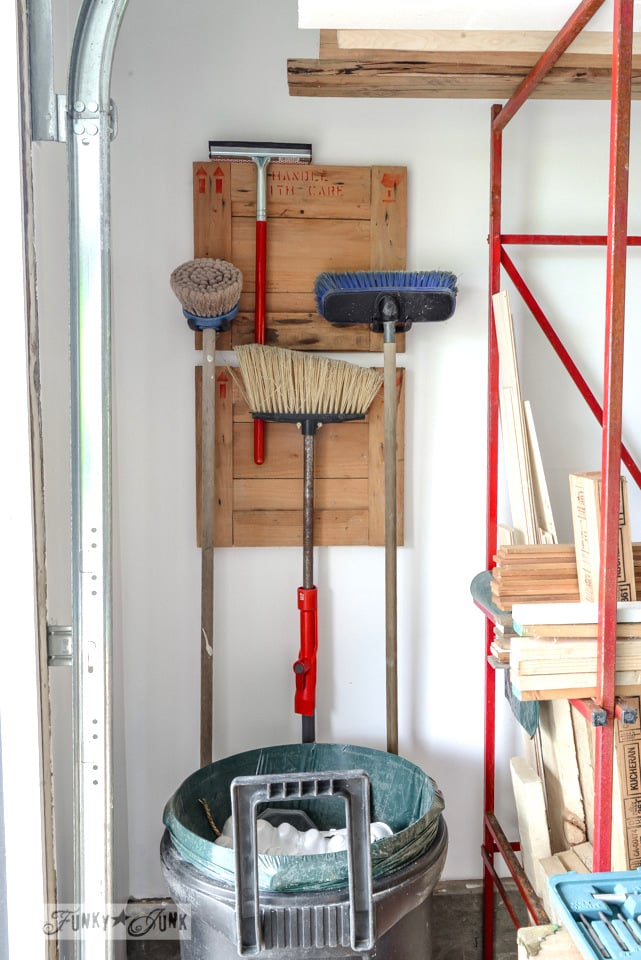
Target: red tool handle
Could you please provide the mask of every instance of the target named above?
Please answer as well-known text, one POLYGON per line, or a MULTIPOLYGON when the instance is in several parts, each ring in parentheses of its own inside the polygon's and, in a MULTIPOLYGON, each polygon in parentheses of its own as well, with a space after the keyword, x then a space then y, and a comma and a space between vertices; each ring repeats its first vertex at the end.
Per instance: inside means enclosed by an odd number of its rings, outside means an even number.
POLYGON ((298 608, 300 612, 300 645, 299 656, 293 667, 296 676, 295 709, 296 713, 308 716, 313 716, 315 709, 316 674, 316 660, 318 641, 317 587, 308 588, 298 587, 298 608))
MULTIPOLYGON (((255 270, 255 325, 254 338, 256 343, 265 344, 266 334, 266 232, 267 225, 266 220, 256 220, 255 270)), ((254 420, 254 460, 256 464, 263 464, 265 459, 264 440, 264 432, 265 424, 263 420, 254 420)))

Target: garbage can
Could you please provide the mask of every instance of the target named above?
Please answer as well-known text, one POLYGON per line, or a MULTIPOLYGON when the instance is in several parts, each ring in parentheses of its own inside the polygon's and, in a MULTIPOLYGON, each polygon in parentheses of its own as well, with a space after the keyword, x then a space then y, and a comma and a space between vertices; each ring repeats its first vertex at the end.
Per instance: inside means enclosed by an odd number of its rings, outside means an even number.
POLYGON ((314 743, 269 747, 232 756, 200 769, 186 779, 166 805, 163 819, 166 827, 161 844, 161 864, 174 902, 190 906, 191 920, 188 937, 181 941, 181 960, 226 960, 262 952, 269 958, 336 958, 374 955, 380 960, 402 956, 431 957, 430 916, 431 894, 440 877, 447 852, 447 828, 442 814, 443 798, 431 777, 402 757, 358 746, 314 743), (321 831, 343 826, 347 827, 347 850, 328 854, 274 855, 256 853, 256 820, 264 809, 280 804, 307 813, 321 831), (201 799, 205 800, 219 826, 231 815, 234 822, 234 848, 216 845, 201 799), (386 822, 394 833, 370 844, 369 819, 386 822))

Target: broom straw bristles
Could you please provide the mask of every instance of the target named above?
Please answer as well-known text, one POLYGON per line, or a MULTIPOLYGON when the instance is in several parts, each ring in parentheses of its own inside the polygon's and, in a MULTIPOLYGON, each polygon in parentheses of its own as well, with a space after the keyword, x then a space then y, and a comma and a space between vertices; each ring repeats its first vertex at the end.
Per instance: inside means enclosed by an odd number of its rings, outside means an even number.
POLYGON ((380 371, 355 364, 314 354, 256 344, 248 344, 235 347, 243 382, 239 386, 252 414, 279 414, 363 416, 381 387, 383 377, 380 371))

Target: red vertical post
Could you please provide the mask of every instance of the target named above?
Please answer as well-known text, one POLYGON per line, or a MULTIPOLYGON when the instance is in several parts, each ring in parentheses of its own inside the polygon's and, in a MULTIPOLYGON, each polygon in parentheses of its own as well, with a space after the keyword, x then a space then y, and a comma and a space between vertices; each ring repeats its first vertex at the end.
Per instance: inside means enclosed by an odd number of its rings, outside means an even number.
MULTIPOLYGON (((498 455, 499 429, 499 377, 498 350, 492 312, 492 296, 500 287, 501 238, 502 144, 502 132, 495 129, 495 120, 501 110, 501 105, 494 104, 491 111, 491 135, 490 158, 491 180, 489 222, 489 266, 487 408, 488 412, 487 437, 486 570, 493 568, 497 539, 498 455)), ((495 847, 493 836, 487 825, 486 814, 494 812, 495 790, 495 721, 496 675, 488 660, 493 634, 493 624, 486 618, 485 669, 484 773, 484 822, 483 827, 484 863, 483 886, 483 960, 492 960, 494 927, 494 883, 491 871, 485 863, 485 858, 492 866, 495 847)))
POLYGON ((594 871, 610 870, 611 848, 616 638, 617 568, 621 442, 623 361, 625 314, 625 289, 627 258, 627 232, 633 13, 633 0, 614 0, 611 115, 610 126, 610 158, 606 276, 603 427, 602 438, 602 487, 598 627, 597 700, 607 713, 607 725, 596 730, 595 753, 595 782, 598 786, 595 799, 594 871))

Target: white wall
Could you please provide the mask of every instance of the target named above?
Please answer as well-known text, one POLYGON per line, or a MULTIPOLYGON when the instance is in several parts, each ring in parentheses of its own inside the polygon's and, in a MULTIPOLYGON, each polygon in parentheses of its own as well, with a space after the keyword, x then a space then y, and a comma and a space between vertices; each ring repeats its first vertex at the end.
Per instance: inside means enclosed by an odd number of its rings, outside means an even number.
MULTIPOLYGON (((453 0, 436 8, 432 5, 427 6, 420 0, 399 0, 392 6, 381 0, 352 0, 348 3, 332 0, 320 4, 313 0, 298 0, 298 22, 301 27, 344 29, 384 29, 431 30, 442 29, 465 30, 536 30, 557 31, 562 27, 574 9, 572 3, 559 4, 556 0, 538 0, 536 5, 516 5, 510 0, 496 0, 480 5, 474 0, 453 0)), ((592 17, 584 30, 612 31, 613 0, 605 0, 602 6, 592 17)), ((639 2, 635 0, 635 7, 639 10, 639 2)))
MULTIPOLYGON (((141 897, 164 893, 158 854, 163 804, 198 763, 199 622, 200 562, 194 534, 193 340, 167 282, 172 268, 192 255, 191 163, 206 158, 209 138, 312 142, 316 162, 337 164, 399 163, 408 167, 408 268, 452 270, 460 277, 456 315, 445 324, 415 328, 407 335, 406 542, 399 555, 399 659, 400 751, 434 777, 444 792, 450 843, 445 878, 479 878, 482 811, 483 619, 470 599, 469 584, 485 563, 486 352, 490 102, 474 101, 289 98, 285 59, 317 56, 318 33, 298 30, 296 0, 269 5, 258 0, 176 3, 165 0, 136 0, 127 11, 116 53, 112 94, 118 106, 120 129, 112 150, 114 334, 115 631, 123 652, 123 671, 115 680, 124 703, 127 822, 131 895, 141 897)), ((292 712, 292 664, 299 646, 295 591, 300 579, 300 550, 219 549, 216 554, 215 756, 300 739, 300 721, 292 712)), ((383 548, 326 548, 316 550, 320 635, 317 719, 318 739, 385 747, 383 548)), ((606 232, 608 108, 607 104, 532 102, 507 132, 505 230, 606 232)), ((566 381, 514 296, 524 394, 532 401, 561 537, 570 540, 567 473, 599 466, 599 436, 566 381)), ((598 392, 601 375, 603 287, 602 257, 592 252, 567 255, 513 252, 519 263, 530 262, 536 292, 559 325, 598 392)), ((509 828, 513 821, 505 760, 520 747, 514 724, 499 722, 498 810, 509 828)), ((639 451, 637 418, 639 381, 633 374, 639 334, 631 330, 625 432, 639 451)), ((62 264, 61 252, 43 243, 40 257, 62 264)), ((638 311, 638 292, 634 292, 630 326, 638 311)), ((638 289, 638 257, 631 261, 638 289)))

